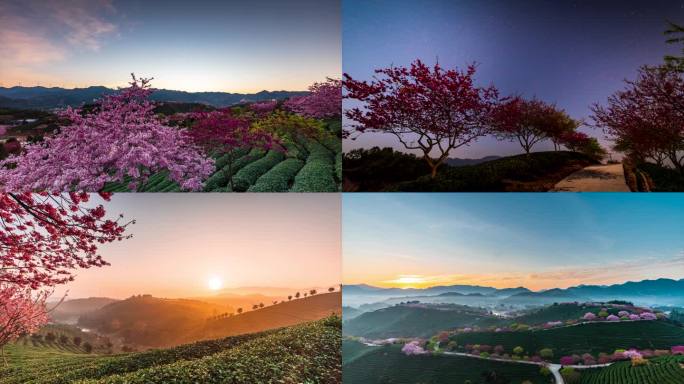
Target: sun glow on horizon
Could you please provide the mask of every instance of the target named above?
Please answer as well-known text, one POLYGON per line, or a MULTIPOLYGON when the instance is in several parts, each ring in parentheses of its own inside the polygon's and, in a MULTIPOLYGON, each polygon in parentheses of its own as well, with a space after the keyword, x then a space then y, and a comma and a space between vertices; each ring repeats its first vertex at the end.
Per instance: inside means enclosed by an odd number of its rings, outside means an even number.
POLYGON ((208 279, 207 284, 208 288, 213 291, 217 291, 223 287, 223 283, 222 279, 216 276, 213 276, 208 279))

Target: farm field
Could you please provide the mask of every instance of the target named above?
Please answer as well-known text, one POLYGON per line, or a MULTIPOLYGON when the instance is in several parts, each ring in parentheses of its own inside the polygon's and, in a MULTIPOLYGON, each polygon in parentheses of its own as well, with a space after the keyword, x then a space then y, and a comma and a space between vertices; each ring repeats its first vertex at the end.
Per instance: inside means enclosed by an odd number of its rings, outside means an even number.
POLYGON ((348 384, 367 383, 371 384, 388 383, 405 384, 414 383, 434 384, 441 383, 464 383, 468 380, 472 383, 486 383, 487 377, 491 377, 508 380, 512 384, 520 384, 526 381, 535 384, 545 384, 549 382, 548 378, 540 374, 538 366, 484 360, 441 355, 407 356, 401 352, 401 345, 391 345, 380 347, 367 347, 355 341, 343 340, 343 383, 348 384), (358 356, 349 358, 347 354, 352 351, 358 356))
POLYGON ((171 382, 236 383, 272 382, 274 377, 290 382, 332 383, 340 381, 341 352, 341 325, 339 317, 333 316, 322 320, 274 330, 188 344, 173 348, 110 356, 89 354, 46 347, 29 347, 17 344, 6 346, 9 365, 0 369, 0 383, 6 384, 33 383, 68 383, 76 381, 83 383, 167 383, 171 382))

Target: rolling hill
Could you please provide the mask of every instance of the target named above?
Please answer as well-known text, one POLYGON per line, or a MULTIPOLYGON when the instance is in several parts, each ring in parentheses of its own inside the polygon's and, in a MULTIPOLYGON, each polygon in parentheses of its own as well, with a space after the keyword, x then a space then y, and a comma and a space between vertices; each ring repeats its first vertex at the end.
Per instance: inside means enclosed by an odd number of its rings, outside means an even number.
POLYGON ((438 307, 426 307, 410 305, 398 305, 371 312, 367 312, 345 322, 344 331, 345 335, 359 336, 368 338, 381 339, 403 337, 417 337, 428 338, 441 331, 460 327, 483 326, 492 326, 504 322, 485 311, 479 309, 461 306, 449 305, 438 307))
POLYGON ((341 296, 339 292, 316 295, 272 305, 256 310, 246 312, 240 315, 205 322, 203 326, 188 334, 189 340, 209 339, 259 331, 275 328, 289 326, 303 322, 317 320, 333 314, 341 315, 341 296))
POLYGON ((123 343, 143 348, 156 347, 169 347, 198 340, 211 339, 294 325, 299 323, 321 319, 333 313, 341 314, 340 292, 317 295, 269 306, 253 311, 250 306, 245 306, 243 314, 227 316, 231 313, 235 313, 236 308, 223 304, 187 299, 162 299, 149 296, 137 296, 107 305, 96 311, 85 314, 79 318, 79 326, 93 329, 99 333, 121 339, 123 343))
POLYGON ((314 383, 329 384, 341 382, 341 323, 339 318, 331 317, 317 321, 269 331, 194 343, 168 349, 116 355, 97 355, 40 349, 26 350, 23 346, 12 344, 8 347, 8 365, 0 368, 0 384, 24 384, 33 383, 52 384, 73 383, 143 383, 147 384, 164 383, 234 383, 238 384, 279 382, 288 383, 314 383))
POLYGON ((53 308, 49 314, 52 321, 60 323, 64 323, 75 324, 80 316, 98 310, 107 305, 119 301, 116 299, 97 297, 88 298, 65 300, 64 302, 60 303, 49 304, 49 308, 53 308))
POLYGON ((116 336, 123 339, 125 343, 146 347, 169 347, 185 341, 188 333, 202 326, 208 317, 231 310, 232 308, 196 300, 180 299, 165 299, 157 298, 147 295, 142 295, 115 302, 80 317, 78 321, 79 326, 89 328, 103 334, 116 336))

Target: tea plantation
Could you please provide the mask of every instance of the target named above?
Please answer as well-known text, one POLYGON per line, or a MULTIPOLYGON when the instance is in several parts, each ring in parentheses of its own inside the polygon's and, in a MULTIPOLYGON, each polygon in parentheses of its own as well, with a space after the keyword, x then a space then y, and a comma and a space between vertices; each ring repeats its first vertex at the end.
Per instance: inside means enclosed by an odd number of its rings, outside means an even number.
POLYGON ((635 321, 637 322, 597 323, 590 323, 546 330, 507 332, 484 332, 462 333, 453 337, 459 346, 470 344, 502 345, 506 351, 510 351, 517 346, 521 346, 527 353, 535 353, 544 348, 552 348, 555 356, 589 353, 596 355, 601 352, 611 353, 617 349, 668 349, 673 345, 684 345, 684 328, 665 321, 635 321))
MULTIPOLYGON (((287 151, 266 150, 245 148, 234 151, 231 155, 226 154, 215 157, 215 172, 204 181, 204 192, 335 192, 341 189, 342 171, 342 161, 341 142, 334 133, 339 129, 340 121, 328 121, 328 128, 332 134, 327 140, 320 142, 312 140, 301 145, 306 148, 306 153, 299 151, 292 145, 286 145, 287 151)), ((168 172, 164 171, 151 176, 139 191, 146 192, 177 192, 182 191, 177 183, 168 178, 168 172)), ((107 184, 103 190, 107 192, 123 192, 130 191, 126 182, 107 184)))
POLYGON ((684 356, 663 356, 654 358, 648 360, 648 364, 639 366, 634 366, 628 361, 615 363, 610 366, 605 368, 581 370, 581 378, 578 384, 677 384, 684 383, 684 356))
POLYGON ((34 383, 202 383, 336 383, 341 381, 341 320, 334 316, 322 320, 275 330, 195 343, 181 346, 175 348, 109 356, 105 355, 76 354, 43 350, 25 349, 21 346, 12 346, 9 350, 9 365, 0 369, 0 384, 34 383))

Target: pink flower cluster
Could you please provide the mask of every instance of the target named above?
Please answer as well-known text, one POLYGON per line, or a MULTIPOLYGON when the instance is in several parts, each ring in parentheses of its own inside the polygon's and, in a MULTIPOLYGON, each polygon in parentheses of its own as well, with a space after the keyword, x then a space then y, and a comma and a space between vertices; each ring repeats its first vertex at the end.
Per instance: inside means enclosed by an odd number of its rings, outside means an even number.
POLYGON ((583 316, 584 321, 585 320, 595 320, 597 317, 594 313, 588 312, 583 316))
POLYGON ((650 312, 644 312, 640 314, 640 318, 643 320, 656 320, 657 318, 658 317, 654 314, 650 312))
POLYGON ((620 321, 620 318, 618 316, 614 315, 611 315, 607 316, 606 320, 609 321, 620 321))
POLYGON ((403 346, 401 351, 408 356, 415 355, 420 355, 427 354, 428 352, 422 348, 419 341, 411 341, 403 346))
POLYGON ((675 346, 671 347, 671 353, 674 355, 684 355, 684 345, 677 345, 679 346, 675 346))
POLYGON ((288 99, 284 104, 284 108, 301 115, 314 118, 324 118, 340 116, 342 111, 342 84, 340 80, 330 79, 323 83, 315 83, 309 88, 310 94, 305 96, 298 96, 288 99))
POLYGON ((249 105, 249 109, 259 115, 262 115, 267 114, 273 111, 277 106, 278 102, 274 100, 275 101, 265 101, 253 103, 249 105))
POLYGON ((634 359, 642 359, 643 357, 643 355, 641 353, 634 349, 632 349, 622 352, 622 355, 625 357, 623 358, 634 359))
POLYGON ((48 321, 48 318, 45 306, 45 301, 47 298, 47 293, 40 293, 34 297, 29 289, 22 289, 17 286, 4 284, 0 286, 0 347, 13 340, 23 334, 29 334, 37 330, 48 321))
POLYGON ((187 137, 186 130, 165 125, 153 112, 154 106, 148 99, 152 91, 148 79, 137 80, 134 76, 131 85, 117 94, 104 97, 92 114, 82 110, 69 108, 61 114, 72 123, 67 126, 61 127, 61 131, 39 143, 27 145, 23 154, 10 157, 0 162, 0 184, 6 190, 16 191, 43 190, 63 192, 73 190, 100 191, 107 182, 120 182, 130 178, 129 188, 137 190, 152 174, 168 169, 170 178, 177 182, 183 190, 199 190, 203 180, 213 172, 213 160, 209 158, 187 137))

